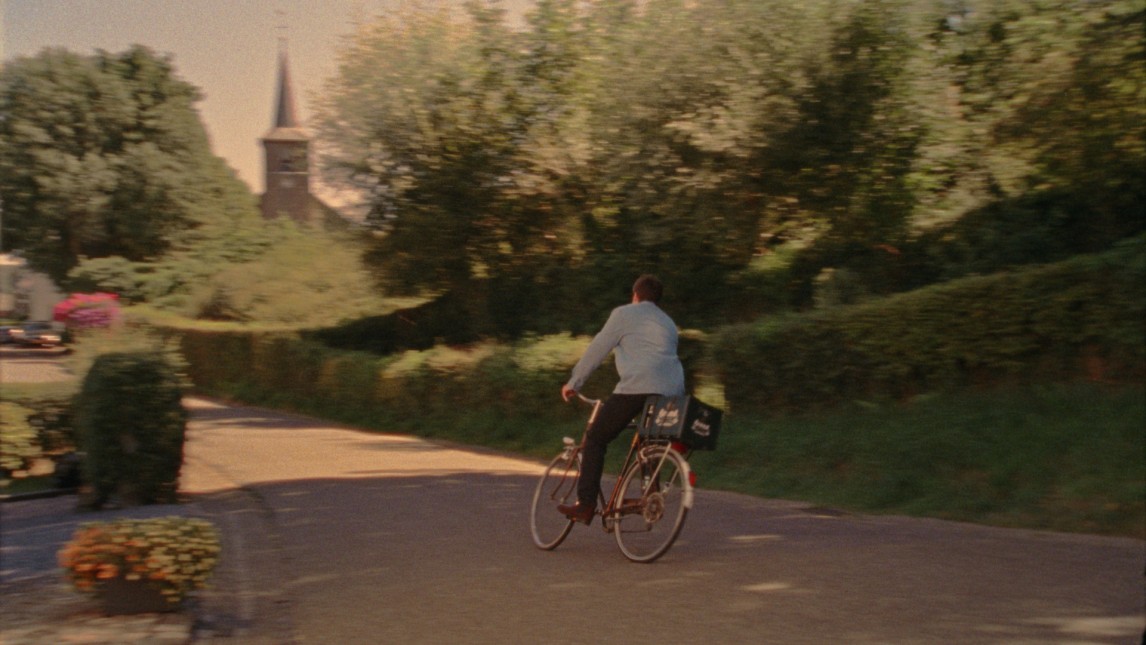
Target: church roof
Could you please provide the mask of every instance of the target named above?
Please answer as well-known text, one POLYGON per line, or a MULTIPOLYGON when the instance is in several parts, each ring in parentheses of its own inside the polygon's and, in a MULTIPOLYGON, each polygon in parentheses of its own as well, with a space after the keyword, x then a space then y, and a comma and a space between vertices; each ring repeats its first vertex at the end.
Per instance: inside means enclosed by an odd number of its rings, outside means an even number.
POLYGON ((280 51, 278 73, 277 96, 273 126, 263 137, 263 141, 307 141, 310 137, 298 122, 290 79, 287 53, 285 47, 280 51))

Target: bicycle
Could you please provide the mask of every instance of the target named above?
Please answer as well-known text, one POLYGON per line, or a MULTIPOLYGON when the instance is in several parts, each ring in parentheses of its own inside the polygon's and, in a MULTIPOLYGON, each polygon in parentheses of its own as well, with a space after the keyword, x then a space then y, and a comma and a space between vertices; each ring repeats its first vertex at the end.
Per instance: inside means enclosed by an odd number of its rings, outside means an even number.
MULTIPOLYGON (((616 483, 607 499, 603 489, 595 518, 600 516, 605 532, 613 534, 622 553, 633 562, 652 563, 667 552, 680 533, 687 515, 693 504, 695 479, 686 458, 692 449, 684 443, 649 432, 642 432, 642 426, 648 426, 649 404, 646 404, 646 414, 628 427, 636 429, 616 483)), ((536 487, 531 506, 531 530, 535 545, 542 550, 554 550, 568 536, 575 522, 556 511, 557 505, 575 502, 584 434, 580 445, 570 437, 564 437, 564 448, 548 465, 536 487)), ((603 402, 578 394, 579 399, 593 406, 585 431, 591 426, 603 402)))

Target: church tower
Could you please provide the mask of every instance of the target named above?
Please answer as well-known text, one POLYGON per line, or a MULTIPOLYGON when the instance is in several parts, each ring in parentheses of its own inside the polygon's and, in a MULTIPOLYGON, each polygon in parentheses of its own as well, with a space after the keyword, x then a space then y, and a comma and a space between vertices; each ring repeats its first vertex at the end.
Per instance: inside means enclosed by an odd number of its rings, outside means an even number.
POLYGON ((310 222, 311 216, 310 172, 309 156, 310 138, 298 123, 290 81, 286 48, 284 43, 279 52, 278 83, 273 126, 261 139, 264 149, 265 171, 265 192, 262 197, 261 208, 264 218, 289 217, 300 223, 310 222))

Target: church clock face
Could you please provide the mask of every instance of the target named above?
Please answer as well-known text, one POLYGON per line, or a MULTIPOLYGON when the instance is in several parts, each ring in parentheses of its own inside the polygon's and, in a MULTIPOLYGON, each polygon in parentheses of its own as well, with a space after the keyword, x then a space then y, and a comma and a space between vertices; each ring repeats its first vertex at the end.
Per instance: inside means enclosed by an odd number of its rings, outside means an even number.
POLYGON ((278 184, 280 188, 287 189, 293 188, 295 184, 295 180, 291 177, 280 177, 278 180, 278 184))

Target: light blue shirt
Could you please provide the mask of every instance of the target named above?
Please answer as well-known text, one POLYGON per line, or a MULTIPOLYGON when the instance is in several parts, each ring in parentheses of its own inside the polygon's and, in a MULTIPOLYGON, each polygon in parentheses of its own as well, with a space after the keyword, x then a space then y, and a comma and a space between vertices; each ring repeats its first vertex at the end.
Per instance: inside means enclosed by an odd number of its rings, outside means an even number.
POLYGON ((615 308, 602 329, 594 338, 573 370, 568 386, 577 391, 610 353, 615 351, 615 361, 620 380, 613 391, 618 394, 657 394, 671 396, 683 395, 685 391, 683 367, 677 355, 678 333, 675 322, 653 302, 645 301, 615 308))

